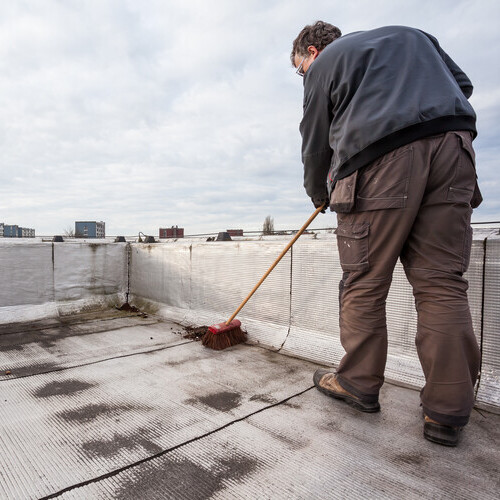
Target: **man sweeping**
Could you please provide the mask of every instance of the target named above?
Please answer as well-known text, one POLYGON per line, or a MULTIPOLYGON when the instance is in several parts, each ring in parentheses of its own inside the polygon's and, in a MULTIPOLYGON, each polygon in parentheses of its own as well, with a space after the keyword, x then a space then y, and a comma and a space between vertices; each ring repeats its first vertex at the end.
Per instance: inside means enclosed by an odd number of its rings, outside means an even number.
POLYGON ((394 26, 342 35, 338 28, 323 21, 304 27, 292 44, 291 62, 304 80, 303 118, 300 125, 305 188, 316 208, 325 205, 337 213, 337 243, 343 275, 339 288, 340 304, 340 334, 345 353, 336 371, 316 370, 313 381, 319 390, 364 412, 379 412, 379 392, 383 383, 387 351, 387 336, 385 306, 395 264, 400 259, 413 290, 418 318, 416 344, 425 379, 421 393, 425 438, 443 445, 456 446, 474 404, 474 386, 478 374, 480 353, 473 331, 467 295, 468 282, 462 276, 468 267, 472 240, 470 221, 472 211, 482 200, 476 179, 473 139, 476 135, 475 113, 468 101, 473 89, 470 79, 445 52, 433 36, 413 28, 394 26))

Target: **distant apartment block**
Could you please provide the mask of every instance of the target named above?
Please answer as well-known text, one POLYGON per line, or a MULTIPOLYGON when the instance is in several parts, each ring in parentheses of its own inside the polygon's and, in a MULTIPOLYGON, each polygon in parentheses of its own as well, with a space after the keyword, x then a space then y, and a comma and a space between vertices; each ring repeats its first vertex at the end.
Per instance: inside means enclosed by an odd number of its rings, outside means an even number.
POLYGON ((35 237, 35 230, 31 228, 19 227, 18 230, 18 237, 27 238, 35 237))
POLYGON ((75 236, 81 238, 105 238, 105 222, 89 221, 75 221, 75 236))
POLYGON ((177 226, 173 226, 170 228, 160 228, 159 231, 159 238, 183 238, 184 236, 184 228, 180 228, 177 226))
POLYGON ((17 225, 9 225, 4 223, 0 223, 0 237, 13 238, 24 238, 35 237, 35 230, 31 228, 24 228, 17 225))

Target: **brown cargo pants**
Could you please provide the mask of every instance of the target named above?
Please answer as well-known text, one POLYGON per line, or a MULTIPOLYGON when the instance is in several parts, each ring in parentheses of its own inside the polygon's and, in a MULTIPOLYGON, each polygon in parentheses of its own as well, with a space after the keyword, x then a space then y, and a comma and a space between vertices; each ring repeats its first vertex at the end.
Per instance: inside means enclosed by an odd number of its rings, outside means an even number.
POLYGON ((479 205, 481 196, 477 186, 471 133, 457 131, 421 139, 392 151, 350 176, 337 182, 331 197, 331 208, 338 213, 337 239, 341 266, 344 272, 340 287, 340 337, 346 353, 337 370, 339 383, 347 390, 367 402, 376 401, 383 382, 387 354, 386 301, 396 261, 400 258, 413 291, 418 318, 416 346, 426 382, 421 392, 421 400, 425 414, 442 424, 462 426, 467 423, 474 401, 474 386, 478 374, 480 353, 473 331, 467 295, 468 283, 461 275, 468 269, 472 239, 470 220, 473 207, 479 205))

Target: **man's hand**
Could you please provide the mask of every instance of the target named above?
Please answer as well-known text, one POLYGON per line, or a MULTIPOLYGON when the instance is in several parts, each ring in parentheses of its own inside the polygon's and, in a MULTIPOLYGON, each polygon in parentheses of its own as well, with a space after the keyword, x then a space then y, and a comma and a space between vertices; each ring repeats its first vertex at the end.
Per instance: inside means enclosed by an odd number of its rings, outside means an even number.
POLYGON ((326 209, 330 206, 330 201, 326 194, 325 195, 324 197, 316 198, 311 198, 312 201, 315 207, 315 208, 319 208, 319 207, 324 205, 324 209, 320 212, 325 214, 326 209))

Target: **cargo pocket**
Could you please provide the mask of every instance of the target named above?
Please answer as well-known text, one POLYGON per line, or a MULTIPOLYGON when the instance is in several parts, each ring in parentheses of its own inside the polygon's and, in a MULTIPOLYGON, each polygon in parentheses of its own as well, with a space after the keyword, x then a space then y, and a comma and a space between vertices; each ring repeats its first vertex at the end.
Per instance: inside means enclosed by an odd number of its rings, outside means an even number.
POLYGON ((337 181, 330 198, 330 209, 338 213, 349 213, 353 210, 355 203, 355 198, 358 170, 346 177, 337 181))
POLYGON ((413 155, 413 147, 405 146, 387 154, 361 170, 358 179, 355 211, 367 211, 406 207, 413 155))
POLYGON ((455 164, 455 169, 452 180, 448 189, 447 201, 462 204, 473 205, 478 206, 482 199, 476 180, 475 159, 475 154, 472 145, 472 138, 470 132, 453 132, 457 139, 457 147, 459 151, 458 159, 455 164))
POLYGON ((364 272, 369 269, 368 254, 368 245, 369 223, 350 224, 339 221, 339 224, 335 232, 337 236, 340 262, 343 272, 350 272, 355 271, 364 272))

